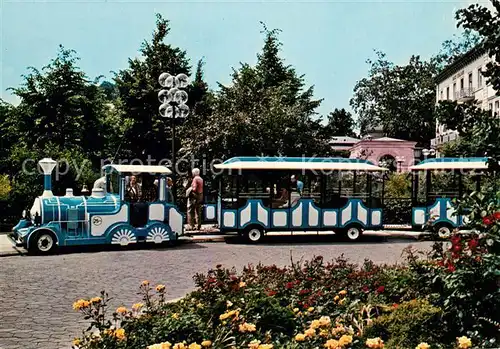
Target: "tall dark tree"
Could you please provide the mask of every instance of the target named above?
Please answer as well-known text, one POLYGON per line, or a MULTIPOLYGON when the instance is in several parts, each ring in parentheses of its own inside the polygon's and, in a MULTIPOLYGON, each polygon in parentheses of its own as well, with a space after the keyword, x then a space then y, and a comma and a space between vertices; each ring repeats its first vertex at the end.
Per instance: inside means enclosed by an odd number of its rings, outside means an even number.
POLYGON ((331 137, 336 136, 346 136, 355 137, 354 129, 355 123, 351 114, 343 108, 339 109, 335 108, 333 111, 328 114, 327 119, 327 124, 325 127, 325 133, 331 137))
POLYGON ((129 59, 129 67, 117 73, 115 79, 121 102, 121 109, 124 122, 129 122, 130 127, 123 133, 120 156, 131 158, 147 159, 148 155, 157 160, 171 157, 171 140, 170 121, 161 117, 158 110, 159 106, 158 95, 160 89, 158 78, 161 73, 166 72, 176 75, 182 73, 189 75, 190 71, 190 66, 186 56, 186 52, 165 42, 170 31, 169 21, 157 13, 156 28, 153 33, 151 41, 144 41, 140 49, 141 57, 129 59))
POLYGON ((73 50, 68 50, 61 46, 56 58, 41 70, 31 67, 30 73, 24 76, 24 82, 20 87, 11 89, 20 99, 20 103, 12 114, 10 123, 19 136, 18 144, 23 144, 29 148, 44 149, 49 144, 65 149, 75 149, 84 150, 95 159, 99 158, 104 142, 104 135, 100 132, 102 120, 105 110, 103 95, 98 86, 89 81, 84 72, 76 66, 78 60, 73 50))
POLYGON ((362 134, 380 124, 387 136, 416 141, 422 144, 426 144, 434 137, 435 127, 435 119, 433 113, 435 98, 435 88, 434 77, 437 71, 436 65, 428 62, 422 61, 419 56, 412 56, 407 65, 396 65, 386 59, 385 53, 378 52, 376 61, 367 60, 370 65, 369 76, 358 81, 354 89, 354 95, 350 102, 352 107, 359 117, 359 124, 362 134))
POLYGON ((265 39, 263 49, 259 54, 256 67, 242 62, 238 70, 233 69, 232 82, 229 86, 219 85, 220 90, 216 95, 214 110, 201 131, 205 137, 204 141, 193 145, 193 152, 206 154, 207 158, 226 159, 231 156, 258 155, 274 155, 295 156, 320 154, 325 155, 329 148, 327 141, 321 133, 322 128, 319 120, 313 119, 315 109, 322 101, 313 99, 313 87, 305 88, 303 76, 299 76, 291 66, 287 65, 279 55, 281 44, 278 39, 279 30, 269 30, 264 26, 265 39))

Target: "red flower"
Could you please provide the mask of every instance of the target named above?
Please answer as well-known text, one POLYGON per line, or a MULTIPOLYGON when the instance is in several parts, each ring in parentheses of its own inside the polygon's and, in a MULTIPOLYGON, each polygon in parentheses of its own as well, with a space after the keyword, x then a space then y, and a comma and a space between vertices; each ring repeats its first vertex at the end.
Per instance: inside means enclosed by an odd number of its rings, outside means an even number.
POLYGON ((438 265, 439 266, 444 267, 444 262, 445 261, 441 260, 437 263, 438 265))
POLYGON ((236 281, 239 279, 237 277, 233 275, 232 277, 231 275, 231 279, 232 281, 236 281))
POLYGON ((299 291, 299 295, 305 295, 309 293, 309 290, 307 289, 303 289, 299 291))
POLYGON ((307 309, 311 306, 309 304, 305 303, 304 302, 303 307, 305 309, 307 309))
POLYGON ((462 247, 461 245, 457 244, 458 245, 454 245, 452 248, 452 251, 455 253, 457 253, 461 251, 462 247))
POLYGON ((214 278, 208 278, 207 283, 215 283, 216 281, 216 279, 214 278))
POLYGON ((369 287, 367 286, 363 286, 362 291, 366 293, 369 293, 370 291, 369 287))
POLYGON ((458 259, 460 256, 458 253, 452 252, 452 258, 454 259, 458 259))
POLYGON ((474 251, 477 247, 478 245, 478 241, 477 239, 473 239, 468 242, 468 244, 469 248, 474 251))
POLYGON ((307 280, 308 281, 313 281, 314 279, 312 277, 308 277, 307 280))
POLYGON ((379 294, 384 292, 385 291, 385 287, 383 286, 379 286, 376 290, 377 294, 378 292, 379 294))
POLYGON ((451 240, 452 244, 453 245, 457 245, 460 241, 461 239, 459 235, 456 235, 452 236, 450 240, 451 240))
POLYGON ((486 226, 493 224, 493 217, 489 216, 485 217, 483 219, 483 224, 488 225, 486 226))
POLYGON ((493 215, 494 219, 496 220, 500 220, 500 210, 499 212, 495 212, 493 215))
POLYGON ((398 308, 399 305, 396 303, 395 303, 391 306, 394 308, 398 308))
POLYGON ((457 269, 455 267, 451 262, 448 266, 448 271, 453 272, 457 269))
POLYGON ((293 282, 290 282, 286 283, 285 287, 286 289, 290 289, 294 287, 294 283, 293 282))
POLYGON ((268 290, 266 293, 267 296, 271 297, 277 294, 277 292, 273 290, 268 290))

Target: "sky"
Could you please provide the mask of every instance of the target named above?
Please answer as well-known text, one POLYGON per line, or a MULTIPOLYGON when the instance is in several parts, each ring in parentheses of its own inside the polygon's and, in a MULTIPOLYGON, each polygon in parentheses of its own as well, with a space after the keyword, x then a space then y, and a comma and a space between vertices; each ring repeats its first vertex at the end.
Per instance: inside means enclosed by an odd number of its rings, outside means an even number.
MULTIPOLYGON (((141 43, 150 38, 155 26, 155 13, 160 13, 171 22, 171 31, 167 39, 169 43, 186 50, 192 66, 202 57, 205 61, 205 77, 211 88, 217 88, 217 82, 228 85, 232 68, 238 68, 240 62, 255 64, 257 54, 263 45, 262 22, 270 29, 281 29, 280 39, 283 44, 281 55, 300 74, 304 74, 307 85, 314 85, 315 97, 324 100, 316 112, 324 116, 334 108, 348 108, 356 82, 368 74, 367 59, 373 58, 375 49, 385 51, 388 59, 398 64, 406 62, 412 54, 418 54, 425 59, 438 52, 443 41, 458 33, 454 14, 457 9, 469 6, 470 0, 441 0, 413 1, 409 0, 301 1, 143 1, 107 1, 103 0, 87 1, 62 0, 58 1, 32 1, 0 0, 0 98, 15 104, 16 100, 6 88, 19 86, 29 65, 40 69, 56 56, 59 44, 76 51, 80 58, 79 65, 91 79, 103 74, 109 81, 113 76, 111 72, 126 68, 128 58, 138 56, 141 43)), ((488 4, 489 0, 481 0, 481 4, 488 4)))

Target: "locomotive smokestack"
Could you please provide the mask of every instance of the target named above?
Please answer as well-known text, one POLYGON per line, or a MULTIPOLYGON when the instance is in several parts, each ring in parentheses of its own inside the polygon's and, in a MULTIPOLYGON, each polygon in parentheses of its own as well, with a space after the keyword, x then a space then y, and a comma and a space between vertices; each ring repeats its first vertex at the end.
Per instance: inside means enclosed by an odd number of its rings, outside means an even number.
POLYGON ((43 171, 44 175, 44 191, 42 195, 44 197, 52 197, 53 195, 51 188, 51 174, 57 163, 53 160, 50 158, 45 158, 41 160, 40 159, 39 164, 43 171))

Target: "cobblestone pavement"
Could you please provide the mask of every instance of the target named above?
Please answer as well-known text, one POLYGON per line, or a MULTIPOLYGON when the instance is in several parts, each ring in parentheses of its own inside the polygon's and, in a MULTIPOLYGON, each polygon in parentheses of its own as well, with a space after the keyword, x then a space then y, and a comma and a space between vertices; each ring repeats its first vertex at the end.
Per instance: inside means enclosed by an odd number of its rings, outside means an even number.
POLYGON ((166 284, 169 299, 181 297, 193 288, 192 276, 197 272, 204 272, 220 263, 226 266, 236 266, 239 270, 248 263, 259 263, 284 265, 289 263, 291 253, 295 260, 321 255, 328 260, 343 254, 352 261, 361 262, 367 258, 379 263, 392 263, 401 261, 401 251, 410 244, 419 249, 428 249, 431 243, 402 241, 348 243, 312 241, 294 243, 281 240, 268 242, 257 246, 241 244, 209 243, 205 244, 190 244, 158 249, 139 249, 74 252, 50 256, 16 256, 0 258, 0 348, 6 349, 23 348, 52 349, 70 348, 72 338, 80 334, 86 323, 72 309, 72 303, 78 298, 95 296, 104 288, 112 298, 112 307, 123 305, 128 306, 140 300, 136 290, 143 279, 166 284))

